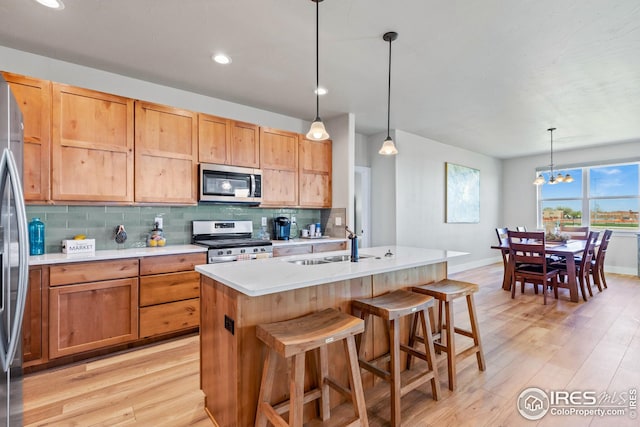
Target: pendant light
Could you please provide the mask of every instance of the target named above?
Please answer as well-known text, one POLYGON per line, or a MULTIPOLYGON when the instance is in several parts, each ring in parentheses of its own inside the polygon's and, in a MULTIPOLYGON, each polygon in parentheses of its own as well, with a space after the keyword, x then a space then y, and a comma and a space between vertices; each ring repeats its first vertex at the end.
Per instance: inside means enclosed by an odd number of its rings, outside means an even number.
MULTIPOLYGON (((574 180, 568 172, 564 177, 561 172, 556 174, 558 175, 554 175, 553 152, 553 132, 557 128, 550 128, 546 130, 550 132, 550 176, 548 184, 553 185, 564 182, 569 183, 573 182, 574 180)), ((534 185, 541 185, 547 183, 540 172, 533 182, 534 185)))
POLYGON ((324 125, 319 115, 319 49, 319 3, 324 0, 310 0, 316 3, 316 116, 306 136, 307 139, 318 141, 329 139, 329 135, 326 130, 324 125))
POLYGON ((388 32, 383 35, 383 40, 389 43, 389 61, 388 84, 388 106, 387 117, 387 136, 383 143, 382 147, 379 151, 379 154, 384 155, 394 155, 399 154, 390 135, 390 104, 391 82, 391 47, 392 41, 396 40, 399 34, 395 32, 388 32))

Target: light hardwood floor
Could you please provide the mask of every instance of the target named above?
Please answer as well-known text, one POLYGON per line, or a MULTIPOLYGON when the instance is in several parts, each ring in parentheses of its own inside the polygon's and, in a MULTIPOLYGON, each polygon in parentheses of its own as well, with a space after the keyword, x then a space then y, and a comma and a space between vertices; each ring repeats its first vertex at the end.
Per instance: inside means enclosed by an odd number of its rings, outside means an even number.
MULTIPOLYGON (((549 413, 539 421, 528 421, 521 417, 516 408, 517 395, 528 386, 549 390, 588 391, 618 393, 640 388, 640 279, 633 276, 607 274, 609 288, 601 293, 595 289, 593 298, 586 303, 570 303, 564 289, 558 299, 543 307, 541 295, 534 295, 530 286, 522 296, 518 291, 514 300, 501 287, 502 265, 496 264, 452 275, 454 279, 472 281, 480 285, 476 301, 487 366, 486 372, 479 372, 474 356, 458 363, 458 390, 452 394, 446 386, 446 364, 440 366, 443 397, 437 402, 433 402, 427 385, 411 392, 402 401, 403 426, 433 426, 638 426, 640 422, 629 417, 553 416, 549 413)), ((24 383, 25 426, 212 426, 203 409, 203 396, 199 389, 198 337, 187 337, 182 339, 64 368, 28 375, 24 383)), ((375 427, 388 426, 389 410, 387 385, 380 382, 366 395, 370 426, 375 427)), ((464 326, 469 325, 464 304, 461 299, 455 303, 456 318, 464 326)), ((341 413, 348 414, 349 408, 337 409, 332 425, 339 421, 341 413)), ((463 336, 458 345, 463 346, 468 342, 463 336)))

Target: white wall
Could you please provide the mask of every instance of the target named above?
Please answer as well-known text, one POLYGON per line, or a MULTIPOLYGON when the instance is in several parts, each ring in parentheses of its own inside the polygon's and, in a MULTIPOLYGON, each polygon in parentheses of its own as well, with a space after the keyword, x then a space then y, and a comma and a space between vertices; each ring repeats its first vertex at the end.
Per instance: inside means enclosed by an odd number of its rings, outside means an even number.
MULTIPOLYGON (((392 245, 396 245, 396 156, 387 156, 379 155, 378 150, 386 137, 386 133, 374 135, 368 138, 371 172, 371 240, 371 246, 392 245)), ((392 130, 391 137, 395 140, 395 131, 392 130)))
MULTIPOLYGON (((549 165, 549 154, 532 156, 507 160, 503 161, 504 179, 503 185, 504 203, 504 226, 526 225, 530 229, 536 229, 537 225, 536 212, 536 187, 531 183, 535 177, 535 168, 549 165)), ((622 161, 631 158, 637 158, 640 153, 640 141, 605 145, 597 147, 577 150, 559 151, 554 151, 554 164, 559 168, 593 162, 622 161)), ((636 233, 619 231, 613 234, 606 257, 605 270, 625 274, 638 274, 636 233)))
POLYGON ((355 133, 355 166, 371 167, 370 154, 371 149, 369 145, 367 136, 360 134, 355 133))
POLYGON ((493 262, 500 258, 498 252, 490 248, 496 239, 495 229, 501 222, 502 201, 501 190, 502 165, 500 160, 480 154, 447 145, 396 129, 395 140, 399 153, 396 157, 396 232, 397 244, 402 245, 438 248, 468 252, 468 256, 450 263, 450 271, 456 271, 493 262), (445 162, 455 163, 480 170, 480 222, 475 224, 451 224, 445 222, 445 162))
POLYGON ((349 113, 325 121, 326 128, 331 137, 332 143, 332 174, 333 178, 332 187, 332 204, 334 208, 346 208, 346 225, 353 227, 354 221, 354 208, 353 204, 355 183, 354 185, 355 175, 354 165, 355 161, 355 119, 353 114, 349 113))
POLYGON ((263 110, 157 84, 46 57, 0 46, 0 70, 77 86, 136 99, 152 102, 189 110, 206 113, 299 133, 306 133, 310 124, 306 121, 263 110))

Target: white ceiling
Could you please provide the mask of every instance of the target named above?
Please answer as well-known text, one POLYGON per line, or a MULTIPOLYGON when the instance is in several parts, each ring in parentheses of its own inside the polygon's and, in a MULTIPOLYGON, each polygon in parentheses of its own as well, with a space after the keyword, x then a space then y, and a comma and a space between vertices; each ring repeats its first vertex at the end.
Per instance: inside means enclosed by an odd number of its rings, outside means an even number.
MULTIPOLYGON (((393 45, 391 113, 391 127, 499 158, 508 158, 549 151, 548 127, 555 126, 554 149, 561 150, 640 139, 640 0, 327 0, 320 3, 320 84, 330 90, 320 101, 321 116, 325 119, 347 112, 355 113, 357 132, 366 135, 386 131, 388 44, 381 39, 384 32, 397 31, 400 35, 393 45)), ((310 0, 65 0, 66 9, 59 11, 48 10, 32 0, 1 0, 0 5, 0 45, 179 88, 307 120, 315 117, 315 4, 310 0), (211 61, 211 54, 224 50, 234 61, 226 68, 211 61)))

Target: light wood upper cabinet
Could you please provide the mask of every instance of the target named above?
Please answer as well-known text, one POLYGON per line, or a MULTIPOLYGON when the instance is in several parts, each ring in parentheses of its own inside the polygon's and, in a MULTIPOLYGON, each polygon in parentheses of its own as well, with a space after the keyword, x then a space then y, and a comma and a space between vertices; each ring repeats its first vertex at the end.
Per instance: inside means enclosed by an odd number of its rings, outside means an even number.
POLYGON ((198 117, 198 162, 203 163, 211 163, 256 168, 260 167, 259 129, 257 125, 246 123, 200 113, 198 117))
POLYGON ((197 114, 193 112, 136 100, 135 107, 136 124, 135 129, 135 202, 196 204, 197 172, 197 114))
POLYGON ((52 114, 53 129, 52 136, 52 199, 58 201, 80 201, 133 202, 133 155, 134 131, 133 100, 127 98, 61 84, 53 83, 52 90, 53 103, 52 114))
POLYGON ((200 113, 198 116, 198 160, 200 163, 231 164, 231 121, 227 119, 200 113))
POLYGON ((320 141, 313 141, 306 139, 304 135, 299 135, 299 204, 303 207, 315 207, 320 208, 332 206, 332 143, 330 140, 320 141))
POLYGON ((296 206, 298 202, 298 137, 295 133, 268 128, 260 128, 260 150, 261 168, 263 172, 262 206, 296 206))
POLYGON ((51 139, 51 85, 49 81, 8 73, 3 73, 4 78, 9 84, 23 115, 24 129, 24 165, 23 174, 24 196, 26 202, 35 201, 44 202, 50 200, 50 161, 51 139))
POLYGON ((259 168, 261 164, 260 153, 260 138, 259 140, 260 131, 258 126, 253 124, 235 121, 230 121, 231 125, 231 147, 230 145, 231 155, 230 164, 236 166, 241 166, 255 168, 259 168))

